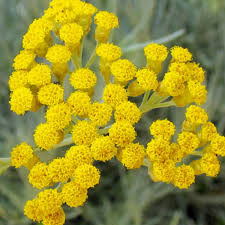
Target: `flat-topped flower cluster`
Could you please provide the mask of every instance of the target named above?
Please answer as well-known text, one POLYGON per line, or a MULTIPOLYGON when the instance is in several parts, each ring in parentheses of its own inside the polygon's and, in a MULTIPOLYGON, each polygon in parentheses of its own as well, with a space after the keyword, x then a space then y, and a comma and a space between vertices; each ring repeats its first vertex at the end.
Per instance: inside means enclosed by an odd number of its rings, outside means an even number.
POLYGON ((27 217, 38 222, 42 221, 43 225, 63 225, 65 221, 65 215, 62 206, 66 204, 71 207, 82 206, 88 197, 88 190, 98 184, 100 180, 100 171, 95 165, 95 161, 101 161, 105 162, 115 157, 128 169, 137 169, 144 165, 148 167, 150 176, 154 182, 160 181, 173 184, 179 188, 187 188, 194 183, 196 175, 205 174, 213 177, 217 176, 220 170, 219 156, 225 156, 225 137, 219 135, 214 125, 209 120, 206 111, 200 107, 206 100, 207 92, 204 82, 205 78, 205 72, 199 65, 192 60, 192 55, 188 49, 176 46, 168 50, 166 46, 154 43, 147 45, 144 50, 147 61, 146 67, 140 69, 130 61, 123 58, 120 47, 108 42, 111 30, 119 26, 118 18, 112 13, 104 11, 99 11, 91 4, 78 0, 52 0, 41 18, 33 21, 23 39, 23 50, 15 57, 13 66, 14 70, 9 80, 11 110, 19 115, 23 115, 28 111, 35 112, 44 106, 46 110, 45 116, 46 122, 38 125, 34 132, 35 147, 24 142, 13 148, 11 155, 11 165, 17 168, 24 166, 29 170, 28 179, 34 188, 42 189, 35 199, 27 201, 24 211, 27 217), (155 108, 174 106, 183 107, 191 103, 196 103, 187 108, 181 131, 176 139, 171 137, 175 134, 175 125, 167 119, 154 121, 150 126, 150 132, 153 137, 149 142, 146 147, 135 141, 138 134, 135 129, 135 124, 139 122, 143 114, 155 108), (83 67, 82 53, 85 37, 91 28, 93 15, 96 26, 95 35, 97 45, 87 64, 83 67), (75 144, 65 152, 64 156, 45 163, 38 155, 38 151, 51 151, 60 146, 68 139, 67 144, 75 144), (94 101, 93 97, 98 80, 98 73, 105 79, 105 86, 99 101, 94 101), (74 90, 66 99, 64 93, 66 86, 63 82, 67 77, 74 90), (143 100, 139 107, 128 98, 144 95, 143 100), (90 69, 95 57, 99 57, 99 71, 94 71, 90 69), (195 158, 189 163, 184 163, 183 159, 193 154, 195 158), (166 65, 165 60, 169 65, 166 73, 162 77, 162 66, 166 65))

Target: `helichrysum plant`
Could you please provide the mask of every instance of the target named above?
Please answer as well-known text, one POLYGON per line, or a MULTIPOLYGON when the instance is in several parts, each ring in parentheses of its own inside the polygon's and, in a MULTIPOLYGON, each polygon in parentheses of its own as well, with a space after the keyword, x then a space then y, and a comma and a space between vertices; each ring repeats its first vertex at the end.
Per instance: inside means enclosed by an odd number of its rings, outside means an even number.
POLYGON ((23 39, 23 50, 15 57, 13 66, 14 70, 9 80, 11 110, 19 115, 24 115, 27 111, 35 112, 44 107, 45 113, 45 122, 38 125, 33 134, 35 146, 23 142, 13 148, 10 158, 0 159, 3 167, 14 166, 15 168, 26 167, 29 171, 28 179, 34 188, 40 189, 40 193, 32 200, 27 201, 24 210, 25 216, 34 221, 41 222, 45 225, 63 225, 65 221, 65 215, 62 207, 64 203, 71 207, 83 206, 88 197, 88 189, 96 186, 100 181, 100 171, 95 165, 95 161, 106 162, 115 157, 128 169, 136 169, 146 165, 152 181, 170 183, 181 189, 188 189, 195 181, 195 176, 203 174, 212 177, 216 177, 220 170, 220 164, 218 156, 225 156, 225 137, 221 136, 212 122, 210 122, 206 111, 199 106, 205 103, 207 96, 207 90, 203 83, 205 79, 205 73, 198 63, 194 62, 189 50, 178 45, 168 50, 166 46, 155 43, 151 43, 144 48, 147 63, 144 68, 139 68, 130 61, 123 58, 121 48, 108 41, 111 31, 119 26, 118 18, 112 13, 105 11, 99 11, 91 4, 76 0, 52 0, 41 18, 33 21, 23 39), (135 126, 140 120, 142 115, 154 109, 171 106, 180 107, 187 107, 181 131, 175 139, 175 125, 167 119, 154 121, 150 126, 150 131, 152 138, 145 147, 136 141, 138 134, 135 130, 135 126), (82 55, 85 38, 91 28, 93 16, 96 25, 95 34, 96 48, 85 65, 82 55), (47 162, 38 156, 38 151, 47 151, 73 144, 65 153, 63 157, 59 157, 47 162), (94 98, 98 84, 99 73, 104 79, 105 85, 102 91, 98 91, 98 98, 94 98), (143 99, 139 107, 128 98, 142 95, 143 99), (90 69, 96 58, 99 58, 99 71, 94 71, 90 69), (73 92, 66 98, 64 91, 69 89, 68 85, 73 86, 73 92), (164 60, 169 61, 167 72, 163 73, 162 69, 165 65, 164 60), (63 82, 68 78, 70 82, 63 82))

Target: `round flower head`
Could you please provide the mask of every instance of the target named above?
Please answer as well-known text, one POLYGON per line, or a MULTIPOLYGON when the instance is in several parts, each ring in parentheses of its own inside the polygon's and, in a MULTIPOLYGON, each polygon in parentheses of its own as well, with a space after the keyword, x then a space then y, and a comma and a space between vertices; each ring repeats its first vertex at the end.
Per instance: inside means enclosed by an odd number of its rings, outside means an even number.
POLYGON ((188 68, 189 75, 191 80, 195 80, 201 82, 201 83, 204 82, 205 78, 205 72, 202 67, 199 66, 199 64, 197 64, 194 62, 188 62, 190 63, 186 63, 186 65, 188 68))
POLYGON ((180 161, 184 158, 182 157, 185 157, 185 153, 184 152, 179 145, 180 144, 174 143, 173 142, 170 146, 171 150, 170 149, 170 154, 169 159, 175 162, 175 163, 178 162, 182 162, 180 161))
POLYGON ((197 135, 193 134, 195 133, 189 132, 181 132, 183 133, 179 134, 177 141, 181 148, 184 153, 189 154, 190 154, 197 149, 200 143, 199 139, 198 139, 197 135))
POLYGON ((67 24, 63 25, 61 29, 60 30, 60 39, 62 39, 69 48, 78 46, 80 43, 81 39, 83 36, 83 28, 79 25, 75 23, 70 23, 72 24, 67 24))
POLYGON ((202 85, 200 82, 196 81, 192 81, 192 80, 188 82, 188 88, 191 96, 194 102, 195 102, 199 105, 203 105, 205 103, 207 96, 207 91, 205 85, 202 85))
POLYGON ((191 79, 190 74, 190 70, 187 64, 188 63, 173 62, 171 63, 170 64, 168 70, 169 72, 173 72, 177 73, 183 78, 184 82, 186 82, 190 80, 191 79))
POLYGON ((82 187, 77 183, 75 181, 71 181, 71 182, 64 184, 61 194, 63 201, 63 202, 67 204, 68 206, 73 207, 83 206, 88 197, 87 192, 87 188, 82 187))
POLYGON ((39 87, 49 84, 51 81, 51 70, 49 66, 44 64, 38 64, 30 70, 27 76, 28 82, 31 86, 32 85, 39 87))
POLYGON ((79 91, 75 91, 77 92, 72 93, 69 97, 67 101, 67 103, 69 106, 71 110, 72 114, 77 115, 83 117, 87 115, 88 115, 89 110, 91 105, 91 100, 87 93, 85 92, 79 91))
POLYGON ((111 67, 111 71, 112 73, 119 82, 126 82, 133 79, 135 75, 137 70, 135 65, 133 63, 126 59, 120 59, 112 63, 111 67))
POLYGON ((187 48, 184 48, 179 46, 175 46, 171 49, 172 61, 181 62, 187 62, 192 60, 192 55, 187 48))
POLYGON ((74 181, 82 187, 84 188, 88 188, 93 187, 99 183, 100 179, 100 172, 97 168, 92 165, 86 164, 84 164, 80 166, 74 171, 73 178, 74 176, 74 181))
POLYGON ((171 148, 169 142, 164 139, 160 138, 156 138, 158 139, 153 139, 148 143, 147 150, 147 157, 150 162, 159 161, 164 161, 169 159, 171 155, 171 148))
POLYGON ((166 46, 155 43, 152 43, 148 45, 144 48, 145 55, 147 59, 147 60, 158 61, 162 62, 167 58, 168 52, 168 51, 166 46))
POLYGON ((33 157, 33 151, 32 147, 25 142, 22 143, 13 148, 13 151, 11 153, 11 165, 15 167, 16 168, 18 168, 22 166, 27 165, 27 164, 33 157))
POLYGON ((32 199, 34 200, 28 200, 25 205, 24 210, 24 214, 30 219, 34 221, 40 222, 43 218, 42 212, 41 211, 39 207, 38 206, 38 200, 36 199, 32 199))
POLYGON ((71 119, 71 114, 70 107, 65 103, 62 103, 52 106, 47 110, 46 115, 47 123, 51 124, 51 126, 55 128, 57 130, 63 129, 64 128, 70 123, 71 119))
POLYGON ((31 110, 32 106, 33 99, 34 97, 30 89, 25 87, 22 87, 17 89, 12 93, 11 94, 11 98, 9 102, 11 106, 11 110, 17 114, 20 115, 24 115, 25 112, 29 110, 31 110))
POLYGON ((164 77, 162 84, 166 91, 172 96, 178 96, 183 94, 185 89, 184 81, 181 75, 175 72, 167 72, 164 77))
POLYGON ((108 125, 106 124, 110 121, 112 114, 112 107, 109 105, 105 103, 101 103, 101 104, 98 102, 96 102, 91 105, 88 115, 90 119, 95 125, 99 126, 103 126, 108 125))
POLYGON ((111 30, 112 28, 116 28, 120 25, 119 24, 117 16, 114 15, 114 13, 112 13, 105 11, 101 11, 97 13, 95 17, 95 23, 98 27, 102 27, 100 28, 107 30, 111 30))
POLYGON ((114 123, 109 130, 109 136, 115 144, 121 147, 123 147, 128 144, 134 141, 137 135, 135 130, 131 123, 127 122, 129 121, 119 121, 114 123))
POLYGON ((138 107, 135 105, 137 104, 127 101, 125 102, 124 102, 118 106, 117 105, 116 110, 114 116, 116 121, 126 120, 127 121, 131 123, 131 124, 135 124, 136 123, 140 120, 142 113, 138 107))
POLYGON ((123 87, 118 84, 107 84, 105 88, 103 94, 103 99, 105 103, 110 105, 114 108, 119 105, 123 102, 124 102, 128 100, 128 97, 126 91, 123 87))
POLYGON ((15 57, 13 66, 15 70, 29 70, 31 68, 35 61, 34 62, 36 55, 32 52, 27 50, 23 50, 15 57))
POLYGON ((157 88, 159 84, 157 78, 157 76, 155 72, 148 69, 149 68, 143 68, 145 69, 141 69, 136 73, 137 81, 141 88, 146 91, 154 90, 154 92, 157 88))
POLYGON ((210 146, 212 151, 216 154, 224 157, 225 155, 225 138, 224 136, 220 136, 218 133, 217 135, 215 135, 211 141, 211 142, 210 146))
POLYGON ((74 169, 81 165, 86 164, 92 164, 93 162, 93 160, 90 149, 88 146, 84 145, 80 145, 78 146, 72 146, 66 153, 65 158, 69 160, 73 166, 74 169))
POLYGON ((60 64, 64 63, 68 63, 69 62, 71 57, 71 53, 67 47, 66 46, 55 44, 57 45, 55 45, 48 49, 48 51, 46 55, 46 59, 52 63, 55 64, 60 63, 60 64))
POLYGON ((171 160, 168 160, 164 162, 155 162, 154 161, 152 170, 153 169, 152 173, 156 180, 158 180, 162 182, 169 183, 173 180, 175 173, 175 162, 171 160))
POLYGON ((117 46, 112 43, 101 43, 96 49, 96 54, 104 61, 108 62, 112 62, 120 58, 122 54, 121 49, 121 48, 117 46))
POLYGON ((173 184, 177 187, 181 189, 186 189, 192 184, 195 182, 195 174, 193 168, 191 166, 183 165, 181 166, 176 168, 175 171, 175 175, 173 180, 173 184))
POLYGON ((72 138, 75 144, 78 145, 91 145, 92 142, 97 138, 98 134, 98 130, 93 123, 83 120, 84 121, 80 121, 75 125, 74 126, 72 132, 72 138))
POLYGON ((201 159, 199 160, 200 166, 203 172, 204 173, 208 176, 212 177, 216 177, 220 171, 220 163, 216 155, 212 153, 205 153, 201 159))
POLYGON ((137 143, 135 143, 137 144, 131 143, 127 145, 126 145, 124 149, 121 150, 121 163, 128 169, 136 169, 141 167, 143 163, 145 156, 145 150, 144 146, 141 145, 137 143))
POLYGON ((40 163, 42 162, 38 163, 31 169, 29 174, 28 177, 30 183, 36 188, 41 189, 50 185, 51 183, 51 179, 48 172, 48 166, 44 163, 40 163))
POLYGON ((195 125, 205 124, 207 122, 208 118, 208 116, 204 109, 194 105, 189 106, 186 110, 185 117, 186 115, 186 120, 190 122, 190 123, 194 125, 197 124, 195 125))
POLYGON ((158 120, 152 123, 152 125, 150 127, 150 133, 156 138, 162 138, 166 140, 170 140, 171 138, 171 136, 173 136, 175 132, 175 125, 171 122, 166 119, 162 120, 158 120))
POLYGON ((10 77, 9 78, 9 83, 8 81, 10 91, 13 91, 19 88, 26 86, 28 82, 27 80, 27 76, 28 72, 23 70, 18 70, 20 71, 14 71, 10 77))
POLYGON ((64 225, 65 221, 65 214, 63 209, 61 207, 59 210, 54 213, 50 213, 49 215, 44 217, 42 222, 43 224, 44 225, 64 225))
POLYGON ((201 142, 205 143, 210 141, 213 140, 214 136, 217 135, 217 130, 215 126, 212 122, 208 122, 204 124, 203 124, 201 128, 201 132, 200 130, 199 134, 201 141, 201 142))
POLYGON ((73 174, 74 168, 72 162, 66 158, 55 158, 48 166, 48 172, 51 179, 54 183, 61 182, 63 183, 67 181, 72 177, 72 172, 73 174))
POLYGON ((36 199, 37 199, 38 207, 37 205, 37 210, 41 212, 43 217, 44 218, 50 214, 54 214, 55 213, 60 209, 62 204, 62 200, 60 195, 57 191, 56 189, 47 189, 39 193, 36 199))
POLYGON ((70 82, 72 86, 76 89, 87 90, 94 87, 97 81, 96 75, 89 69, 87 68, 82 68, 78 69, 70 75, 70 82))
POLYGON ((93 142, 92 143, 91 148, 91 152, 94 159, 97 160, 102 161, 104 162, 112 159, 116 154, 117 150, 114 143, 113 142, 110 138, 109 136, 103 136, 98 138, 93 142))
POLYGON ((41 148, 42 149, 46 150, 50 150, 54 145, 59 143, 62 141, 63 137, 63 133, 60 131, 54 129, 50 124, 46 123, 42 123, 37 126, 37 127, 34 134, 34 140, 37 146, 41 148))
POLYGON ((51 83, 45 86, 41 87, 38 93, 38 100, 39 100, 41 104, 50 106, 58 104, 63 101, 64 90, 63 89, 60 85, 51 83))

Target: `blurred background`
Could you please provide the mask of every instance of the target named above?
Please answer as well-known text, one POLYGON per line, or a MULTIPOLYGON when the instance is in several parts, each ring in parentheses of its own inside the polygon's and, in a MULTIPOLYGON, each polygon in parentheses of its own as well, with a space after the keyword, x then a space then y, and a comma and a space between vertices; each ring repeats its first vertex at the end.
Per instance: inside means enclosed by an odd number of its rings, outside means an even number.
MULTIPOLYGON (((124 49, 124 57, 131 59, 135 64, 141 67, 145 65, 143 46, 153 40, 159 43, 163 43, 167 46, 178 45, 189 48, 193 54, 195 61, 200 63, 206 71, 207 76, 208 100, 204 107, 208 111, 210 118, 216 125, 220 134, 225 134, 225 25, 225 0, 220 0, 90 0, 100 10, 108 10, 116 13, 120 21, 120 28, 113 33, 113 42, 124 49)), ((96 165, 102 170, 101 184, 89 192, 89 198, 84 207, 75 209, 66 208, 67 216, 66 225, 78 224, 84 225, 225 225, 225 164, 221 158, 221 172, 217 178, 208 178, 203 175, 198 177, 195 184, 188 190, 179 190, 170 185, 162 183, 153 183, 149 178, 146 168, 130 171, 125 170, 119 163, 113 160, 105 164, 96 165)), ((21 47, 22 38, 33 19, 42 15, 43 10, 47 8, 49 0, 0 0, 0 138, 0 157, 9 157, 11 148, 22 141, 31 141, 33 130, 40 121, 40 113, 27 114, 24 118, 11 113, 8 102, 9 98, 8 78, 12 71, 13 58, 17 55, 21 47)), ((27 171, 23 169, 15 170, 11 168, 0 177, 0 225, 24 225, 32 224, 23 214, 23 207, 26 201, 34 196, 38 192, 30 186, 27 180, 27 171)), ((158 118, 162 119, 167 117, 175 123, 179 128, 184 117, 185 109, 172 107, 168 109, 155 110, 145 115, 140 124, 136 127, 140 136, 139 140, 145 145, 150 136, 148 128, 152 121, 158 118)), ((85 46, 85 57, 93 49, 95 44, 92 31, 88 37, 85 46)), ((63 148, 59 151, 50 154, 63 153, 63 148)), ((137 98, 137 102, 142 100, 137 98)))

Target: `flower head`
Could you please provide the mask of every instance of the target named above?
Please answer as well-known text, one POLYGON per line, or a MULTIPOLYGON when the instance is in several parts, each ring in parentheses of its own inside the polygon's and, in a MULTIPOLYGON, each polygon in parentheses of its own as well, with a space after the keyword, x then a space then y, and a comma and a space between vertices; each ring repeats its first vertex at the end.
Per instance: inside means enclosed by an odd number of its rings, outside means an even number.
POLYGON ((168 51, 166 46, 155 43, 152 43, 148 45, 144 48, 145 55, 147 59, 147 60, 158 61, 162 62, 167 58, 168 52, 168 51))
POLYGON ((27 86, 28 81, 27 74, 28 76, 28 72, 24 70, 17 70, 19 71, 14 71, 10 77, 9 80, 8 84, 9 84, 10 91, 13 91, 19 88, 27 86))
POLYGON ((34 62, 36 55, 32 52, 27 50, 23 50, 19 52, 21 53, 19 54, 15 57, 13 66, 15 70, 29 70, 32 66, 34 63, 34 62))
POLYGON ((178 62, 187 62, 192 60, 192 56, 188 49, 186 48, 185 48, 178 46, 174 46, 171 50, 172 60, 178 62))
POLYGON ((111 30, 113 28, 117 28, 119 25, 118 18, 112 13, 105 11, 101 11, 97 13, 95 17, 95 24, 103 29, 107 30, 111 30))

